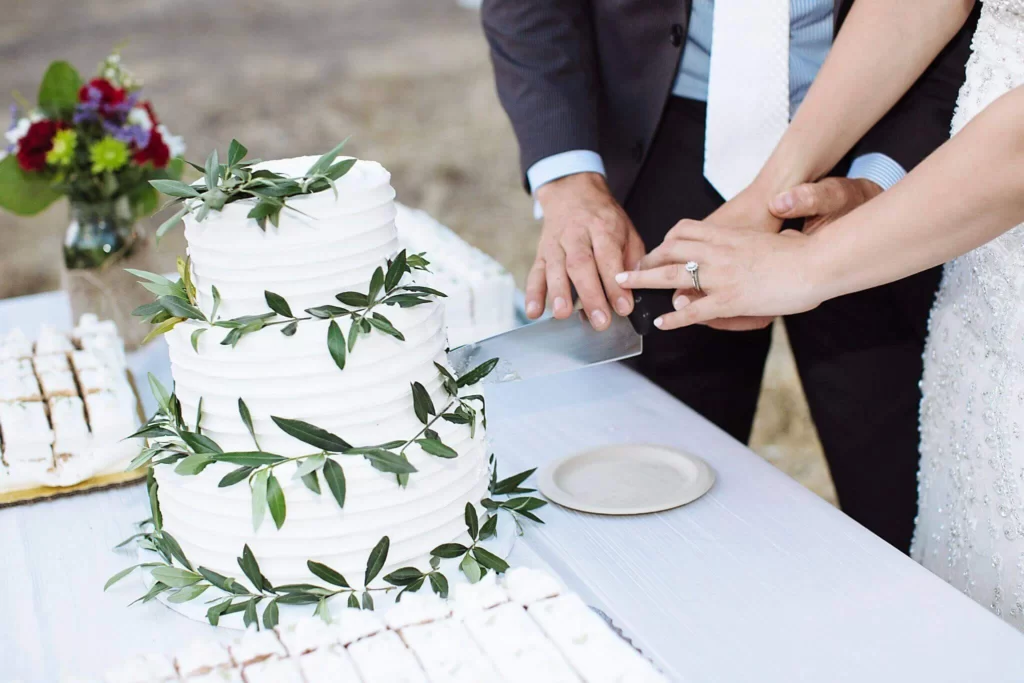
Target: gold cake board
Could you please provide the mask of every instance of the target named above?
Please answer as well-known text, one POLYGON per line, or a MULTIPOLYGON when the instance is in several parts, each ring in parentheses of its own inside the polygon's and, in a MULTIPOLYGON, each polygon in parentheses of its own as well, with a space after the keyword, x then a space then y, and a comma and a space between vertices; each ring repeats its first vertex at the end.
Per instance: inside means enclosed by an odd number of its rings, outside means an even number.
MULTIPOLYGON (((99 491, 133 484, 145 480, 146 468, 95 476, 73 485, 62 487, 50 487, 42 486, 0 493, 0 508, 69 496, 88 492, 99 491)), ((132 373, 128 369, 127 374, 129 383, 136 398, 137 409, 140 420, 144 424, 146 420, 137 384, 132 373)))

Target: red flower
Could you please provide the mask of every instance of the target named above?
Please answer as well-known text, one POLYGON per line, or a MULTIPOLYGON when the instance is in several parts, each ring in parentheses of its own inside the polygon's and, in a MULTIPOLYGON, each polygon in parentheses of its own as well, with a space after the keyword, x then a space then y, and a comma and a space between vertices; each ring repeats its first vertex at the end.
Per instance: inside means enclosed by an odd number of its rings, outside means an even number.
POLYGON ((18 143, 17 161, 22 169, 29 172, 44 170, 46 163, 46 155, 51 150, 54 137, 59 128, 56 122, 49 120, 41 120, 32 124, 25 135, 18 143))
POLYGON ((163 139, 161 134, 154 128, 151 132, 149 144, 145 149, 138 151, 134 154, 134 162, 140 166, 152 161, 155 168, 163 168, 167 166, 170 158, 170 151, 163 139))
POLYGON ((115 105, 123 102, 126 94, 124 90, 120 88, 116 88, 107 80, 100 78, 94 78, 80 88, 79 95, 80 102, 87 102, 92 101, 90 90, 94 90, 100 94, 99 104, 104 105, 115 105))
POLYGON ((150 102, 148 100, 141 102, 138 106, 142 107, 148 114, 151 120, 154 130, 159 124, 159 120, 150 102))

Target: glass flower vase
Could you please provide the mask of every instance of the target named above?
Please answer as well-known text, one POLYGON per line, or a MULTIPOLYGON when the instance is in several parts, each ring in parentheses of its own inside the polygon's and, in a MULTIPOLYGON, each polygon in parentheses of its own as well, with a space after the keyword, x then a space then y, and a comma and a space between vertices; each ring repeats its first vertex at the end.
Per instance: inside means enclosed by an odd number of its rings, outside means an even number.
POLYGON ((129 267, 147 269, 145 263, 149 250, 149 240, 138 228, 131 204, 126 196, 111 201, 91 203, 71 201, 70 206, 70 222, 63 245, 64 267, 62 271, 63 287, 69 299, 73 319, 76 323, 83 313, 93 313, 101 319, 114 320, 129 350, 137 348, 148 330, 130 313, 139 305, 152 301, 152 295, 136 283, 138 279, 123 270, 129 267))
POLYGON ((135 239, 135 217, 127 197, 121 197, 113 200, 100 202, 70 202, 70 224, 67 230, 63 247, 65 267, 70 270, 99 268, 111 261, 124 256, 131 248, 135 239))

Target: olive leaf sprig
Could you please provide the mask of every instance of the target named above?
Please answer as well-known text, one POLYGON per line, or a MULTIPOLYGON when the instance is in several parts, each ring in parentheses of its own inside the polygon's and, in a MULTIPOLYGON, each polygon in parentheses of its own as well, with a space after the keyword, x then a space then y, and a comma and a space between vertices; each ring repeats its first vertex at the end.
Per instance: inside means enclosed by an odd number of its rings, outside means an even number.
MULTIPOLYGON (((195 600, 214 587, 227 595, 213 600, 207 611, 207 620, 215 626, 224 615, 242 612, 245 627, 272 628, 279 623, 279 605, 316 605, 314 613, 329 622, 328 600, 346 595, 349 608, 374 609, 373 594, 398 590, 396 602, 406 593, 419 591, 427 581, 434 593, 447 599, 450 581, 440 569, 441 559, 460 559, 459 570, 474 584, 490 571, 502 574, 509 568, 508 562, 482 547, 479 543, 497 535, 498 515, 490 514, 481 526, 475 507, 470 503, 466 504, 464 517, 471 544, 449 543, 438 546, 431 551, 428 572, 412 566, 402 567, 382 577, 386 586, 372 585, 386 564, 390 545, 389 536, 383 536, 368 555, 362 589, 353 587, 341 573, 319 561, 307 560, 307 570, 327 585, 308 583, 273 585, 262 572, 250 548, 246 544, 237 560, 239 567, 251 586, 190 562, 175 539, 163 529, 158 499, 158 487, 150 468, 147 485, 152 516, 138 525, 143 530, 116 546, 121 548, 134 541, 138 546, 156 553, 159 560, 132 565, 113 575, 104 586, 105 591, 136 570, 149 571, 154 582, 150 590, 131 604, 150 601, 167 592, 169 602, 182 603, 195 600)), ((492 491, 529 492, 533 489, 522 489, 521 484, 532 474, 531 470, 497 482, 495 460, 492 454, 492 491)))
POLYGON ((291 457, 263 451, 257 439, 250 411, 243 398, 238 400, 239 414, 252 439, 256 450, 227 452, 210 437, 201 433, 201 407, 198 411, 195 430, 190 430, 182 417, 180 401, 153 376, 149 376, 151 390, 158 403, 158 412, 132 436, 149 438, 149 443, 128 467, 134 469, 150 464, 175 465, 175 473, 185 476, 198 475, 214 462, 230 463, 236 467, 223 476, 218 485, 225 488, 247 481, 251 492, 252 517, 254 530, 260 527, 268 510, 276 527, 281 529, 287 517, 287 502, 275 469, 287 463, 295 463, 295 475, 314 495, 321 495, 321 476, 339 507, 344 508, 347 492, 344 468, 337 456, 363 457, 378 471, 395 475, 402 486, 407 484, 409 475, 417 471, 405 453, 414 443, 429 455, 446 458, 458 457, 457 451, 443 443, 438 433, 432 428, 439 418, 457 424, 470 424, 472 438, 479 411, 470 401, 481 401, 479 414, 486 420, 481 397, 459 397, 459 388, 475 384, 494 369, 498 359, 491 359, 457 379, 442 366, 435 364, 453 398, 443 410, 436 411, 426 389, 417 382, 412 385, 414 411, 425 425, 412 438, 367 446, 354 446, 339 436, 302 420, 270 416, 276 426, 290 436, 318 450, 311 453, 291 457))
POLYGON ((414 307, 431 302, 433 297, 446 297, 445 293, 429 287, 400 283, 404 276, 418 270, 429 271, 429 261, 421 254, 409 254, 404 249, 394 258, 387 261, 387 270, 378 266, 372 275, 367 293, 349 291, 338 293, 335 298, 343 305, 324 305, 306 309, 307 316, 296 316, 284 296, 266 290, 263 295, 270 311, 227 319, 217 319, 222 297, 216 286, 212 286, 213 307, 209 317, 198 307, 195 287, 191 278, 190 259, 178 259, 179 280, 173 281, 161 275, 128 268, 130 273, 140 278, 142 286, 157 295, 156 301, 138 307, 132 314, 155 326, 148 336, 147 340, 171 330, 180 322, 191 320, 208 325, 194 330, 191 335, 191 345, 197 351, 200 337, 214 327, 228 330, 220 344, 235 347, 244 336, 269 327, 280 326, 284 336, 294 336, 300 322, 318 319, 330 319, 327 342, 332 357, 340 369, 344 369, 347 354, 351 352, 359 335, 369 335, 374 329, 404 341, 404 335, 394 327, 390 320, 374 308, 380 306, 414 307), (352 319, 348 341, 334 319, 348 316, 352 319))
POLYGON ((404 342, 405 337, 375 306, 396 306, 408 308, 430 303, 433 297, 447 297, 445 293, 429 287, 400 283, 405 274, 428 269, 430 263, 420 254, 409 255, 403 249, 395 258, 388 261, 386 272, 382 266, 374 270, 366 293, 352 291, 340 292, 334 296, 342 306, 332 304, 313 307, 305 310, 306 316, 296 316, 283 296, 267 290, 264 294, 270 312, 258 315, 213 322, 213 326, 226 328, 230 330, 220 343, 234 347, 244 336, 267 327, 281 325, 284 336, 294 335, 300 322, 316 319, 330 320, 327 336, 328 350, 339 369, 344 369, 347 355, 351 353, 360 335, 369 335, 374 329, 404 342), (347 341, 342 330, 334 320, 348 316, 352 318, 347 341))
POLYGON ((458 543, 446 543, 436 547, 430 552, 433 560, 462 558, 459 565, 460 569, 473 584, 477 582, 491 569, 499 574, 503 573, 511 566, 503 559, 479 545, 480 542, 497 535, 498 515, 489 515, 484 524, 480 525, 478 514, 472 503, 467 503, 464 514, 467 530, 472 542, 469 546, 458 543))
MULTIPOLYGON (((459 390, 464 387, 473 385, 480 381, 493 371, 499 360, 495 358, 484 362, 458 379, 444 366, 435 361, 434 365, 441 377, 444 388, 450 399, 445 406, 438 410, 426 388, 419 382, 411 383, 414 412, 420 422, 424 425, 420 431, 399 448, 398 455, 404 459, 407 448, 415 444, 431 455, 444 458, 453 458, 459 454, 452 448, 445 444, 434 427, 439 419, 454 424, 470 426, 470 438, 475 438, 475 433, 478 414, 482 417, 482 422, 486 428, 485 403, 482 395, 460 396, 459 390), (480 406, 479 411, 473 402, 479 402, 480 406)), ((398 474, 399 485, 405 486, 408 481, 408 475, 398 474)))
POLYGON ((234 138, 229 145, 227 163, 221 164, 216 148, 209 156, 204 166, 185 161, 203 175, 203 180, 191 185, 175 180, 154 180, 149 182, 155 189, 172 198, 170 204, 181 204, 179 210, 157 229, 156 235, 158 239, 175 226, 188 214, 192 214, 197 221, 202 222, 211 211, 220 211, 225 205, 244 199, 256 199, 256 204, 246 216, 255 220, 260 229, 265 231, 267 222, 278 227, 281 212, 286 208, 298 212, 286 203, 287 198, 326 191, 331 188, 337 197, 336 182, 351 170, 357 160, 348 158, 337 161, 347 139, 319 158, 301 177, 290 177, 264 169, 254 171, 253 167, 259 160, 245 160, 249 150, 234 138))
POLYGON ((522 487, 523 483, 535 472, 536 468, 530 469, 500 480, 497 477, 497 458, 492 454, 490 458, 491 472, 491 478, 489 484, 490 497, 482 499, 481 503, 495 518, 500 511, 504 511, 510 514, 516 526, 517 532, 520 536, 524 533, 521 518, 525 518, 536 523, 544 524, 543 520, 534 512, 548 504, 546 500, 524 494, 534 493, 536 489, 522 487))

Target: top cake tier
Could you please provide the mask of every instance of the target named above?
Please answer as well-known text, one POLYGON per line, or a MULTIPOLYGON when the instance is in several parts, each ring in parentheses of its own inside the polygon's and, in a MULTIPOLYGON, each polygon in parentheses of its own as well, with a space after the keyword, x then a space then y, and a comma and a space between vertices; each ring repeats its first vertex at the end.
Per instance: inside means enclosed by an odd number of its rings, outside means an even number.
MULTIPOLYGON (((330 191, 288 198, 277 227, 268 223, 264 232, 248 215, 256 200, 242 200, 228 204, 219 212, 212 212, 199 223, 191 214, 184 219, 188 251, 191 258, 200 308, 208 313, 213 307, 212 287, 216 286, 221 298, 219 317, 229 318, 266 312, 265 290, 284 296, 296 310, 333 303, 335 294, 342 291, 366 291, 374 270, 399 250, 395 223, 395 192, 390 183, 390 173, 377 162, 358 160, 351 170, 336 182, 337 195, 330 191)), ((318 158, 311 156, 262 163, 257 166, 291 177, 302 176, 318 158)))

